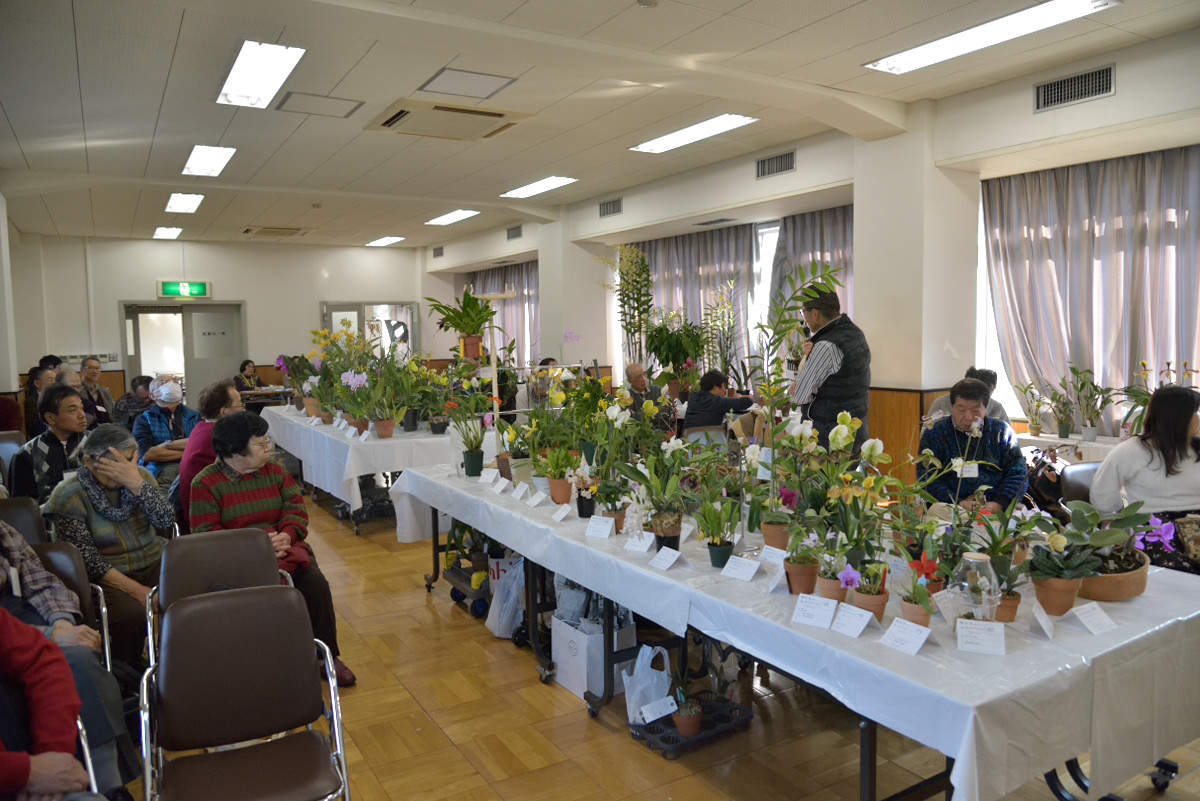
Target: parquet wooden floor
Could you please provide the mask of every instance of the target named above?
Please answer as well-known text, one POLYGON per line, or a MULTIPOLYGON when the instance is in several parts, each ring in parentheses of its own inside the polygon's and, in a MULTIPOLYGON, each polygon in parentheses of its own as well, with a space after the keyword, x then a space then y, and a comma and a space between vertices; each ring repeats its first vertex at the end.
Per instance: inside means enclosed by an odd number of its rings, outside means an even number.
MULTIPOLYGON (((328 495, 311 504, 311 543, 333 588, 343 658, 359 676, 358 686, 342 692, 355 801, 571 801, 857 801, 857 721, 843 709, 775 674, 743 675, 736 689, 738 700, 752 704, 757 715, 751 729, 670 763, 632 740, 624 725, 624 706, 618 701, 591 720, 582 701, 556 685, 541 685, 532 653, 496 638, 461 606, 452 603, 444 582, 427 594, 422 576, 431 569, 429 544, 398 545, 392 520, 364 524, 360 535, 331 515, 328 495)), ((880 729, 879 791, 881 798, 941 769, 942 757, 910 740, 880 729)), ((1165 793, 1167 801, 1200 801, 1199 741, 1172 753, 1183 774, 1165 793)), ((1043 782, 1035 780, 1008 796, 1006 801, 1053 801, 1043 782)), ((1144 801, 1156 794, 1146 778, 1137 778, 1119 790, 1126 801, 1144 801)))

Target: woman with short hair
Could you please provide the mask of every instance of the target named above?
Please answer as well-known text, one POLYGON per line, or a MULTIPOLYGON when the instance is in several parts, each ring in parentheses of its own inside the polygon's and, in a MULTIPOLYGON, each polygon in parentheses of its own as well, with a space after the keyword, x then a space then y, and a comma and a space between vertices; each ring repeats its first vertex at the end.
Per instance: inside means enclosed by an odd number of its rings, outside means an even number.
POLYGON ((108 610, 114 657, 135 667, 141 663, 145 635, 145 603, 151 587, 157 584, 162 550, 167 542, 156 531, 174 528, 174 511, 152 475, 137 464, 137 442, 129 431, 115 424, 99 425, 74 452, 81 467, 53 490, 44 511, 52 517, 56 538, 72 543, 81 553, 91 582, 102 586, 108 610))
MULTIPOLYGON (((1143 433, 1118 444, 1107 456, 1095 476, 1090 493, 1091 503, 1102 512, 1118 511, 1125 503, 1143 502, 1142 511, 1152 513, 1164 521, 1173 521, 1190 514, 1200 513, 1200 394, 1189 387, 1164 386, 1154 392, 1148 405, 1143 433)), ((1184 543, 1176 532, 1174 542, 1165 544, 1151 542, 1146 544, 1146 552, 1153 564, 1200 573, 1200 545, 1184 543)))

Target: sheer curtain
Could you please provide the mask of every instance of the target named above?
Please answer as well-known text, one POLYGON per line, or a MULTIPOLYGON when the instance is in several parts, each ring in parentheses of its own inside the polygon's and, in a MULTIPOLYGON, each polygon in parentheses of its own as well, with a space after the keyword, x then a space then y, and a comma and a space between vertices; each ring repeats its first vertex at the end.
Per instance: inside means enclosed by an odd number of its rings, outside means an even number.
POLYGON ((753 289, 753 269, 755 250, 754 225, 740 225, 633 244, 646 255, 654 279, 654 302, 656 309, 683 313, 688 320, 701 324, 705 308, 714 302, 730 280, 736 281, 736 290, 733 295, 737 329, 740 334, 737 343, 737 358, 744 358, 748 351, 747 324, 748 293, 753 289))
POLYGON ((826 264, 841 271, 837 277, 843 286, 838 292, 844 312, 853 317, 853 205, 849 205, 782 218, 780 222, 779 236, 773 261, 771 285, 773 297, 783 290, 788 276, 795 275, 800 267, 807 267, 813 263, 826 264))
MULTIPOLYGON (((1038 379, 1054 384, 1074 366, 1093 369, 1098 384, 1119 387, 1129 384, 1143 359, 1157 372, 1169 361, 1177 372, 1185 361, 1194 366, 1200 353, 1200 278, 1200 146, 1193 146, 984 181, 982 192, 988 270, 1004 366, 1015 385, 1038 379)), ((1101 433, 1114 433, 1116 415, 1110 410, 1101 433)))
POLYGON ((514 356, 518 365, 527 365, 536 361, 539 355, 539 334, 540 330, 538 261, 499 267, 469 274, 466 282, 474 286, 473 294, 502 294, 511 289, 516 291, 516 298, 492 301, 497 312, 494 322, 504 333, 504 346, 511 340, 517 341, 514 356))

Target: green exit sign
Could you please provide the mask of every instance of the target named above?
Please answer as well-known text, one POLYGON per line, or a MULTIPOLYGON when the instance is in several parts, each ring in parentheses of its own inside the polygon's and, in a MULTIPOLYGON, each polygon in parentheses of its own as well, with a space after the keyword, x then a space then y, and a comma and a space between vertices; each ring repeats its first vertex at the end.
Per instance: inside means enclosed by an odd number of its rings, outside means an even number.
POLYGON ((182 282, 160 281, 158 296, 162 298, 211 298, 211 284, 207 282, 182 282))

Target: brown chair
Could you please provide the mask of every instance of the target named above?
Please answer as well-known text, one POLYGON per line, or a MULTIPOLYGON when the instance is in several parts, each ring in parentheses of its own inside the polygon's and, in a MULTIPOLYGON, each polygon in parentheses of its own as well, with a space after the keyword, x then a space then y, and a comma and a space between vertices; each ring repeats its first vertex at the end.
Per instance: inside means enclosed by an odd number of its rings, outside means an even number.
POLYGON ((327 677, 336 676, 329 647, 314 639, 304 599, 295 588, 276 586, 240 589, 193 596, 176 601, 164 613, 160 662, 143 675, 140 697, 141 735, 146 799, 219 799, 223 801, 347 799, 350 795, 340 704, 335 678, 328 679, 331 741, 312 727, 325 714, 316 656, 323 658, 327 677))
POLYGON ((12 460, 25 442, 24 434, 20 431, 0 430, 0 483, 11 490, 10 474, 12 460))
POLYGON ((111 648, 108 621, 108 612, 103 592, 98 585, 90 583, 82 556, 75 546, 68 542, 57 541, 37 543, 32 546, 46 569, 57 577, 78 596, 83 622, 101 633, 106 668, 112 671, 111 648))
POLYGON ((27 543, 31 545, 48 542, 49 538, 39 505, 34 499, 25 497, 0 499, 0 519, 7 523, 22 534, 27 543))
POLYGON ((158 615, 182 598, 223 590, 276 585, 281 583, 277 560, 268 535, 260 529, 248 528, 198 533, 169 540, 162 553, 158 586, 153 589, 147 599, 147 625, 150 665, 155 665, 158 615))
POLYGON ((1060 470, 1059 479, 1062 495, 1062 504, 1078 500, 1090 502, 1090 490, 1096 473, 1103 462, 1081 462, 1063 466, 1060 470))

